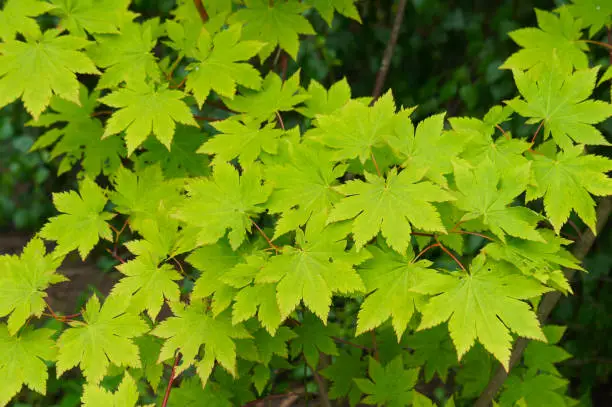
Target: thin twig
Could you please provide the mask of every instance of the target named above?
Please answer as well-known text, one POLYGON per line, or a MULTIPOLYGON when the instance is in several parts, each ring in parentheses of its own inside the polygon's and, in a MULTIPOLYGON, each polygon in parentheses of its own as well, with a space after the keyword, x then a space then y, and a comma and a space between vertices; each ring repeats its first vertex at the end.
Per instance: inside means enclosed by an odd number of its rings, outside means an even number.
POLYGON ((332 407, 331 403, 328 396, 327 389, 327 385, 323 379, 314 368, 307 363, 311 370, 315 381, 317 384, 319 391, 319 397, 321 405, 325 407, 332 407))
POLYGON ((209 19, 209 17, 205 7, 204 6, 202 2, 202 0, 194 0, 194 3, 197 10, 203 23, 206 23, 209 19))
MULTIPOLYGON (((514 365, 519 362, 528 343, 528 340, 524 338, 519 338, 516 342, 510 357, 508 371, 500 366, 474 405, 476 407, 488 407, 504 383, 514 365)), ((541 324, 544 324, 550 314, 561 297, 559 290, 545 294, 540 304, 537 315, 541 324)), ((573 255, 581 262, 589 252, 595 241, 596 237, 589 228, 576 243, 572 251, 573 255)), ((599 205, 597 211, 597 224, 596 226, 597 234, 600 234, 606 224, 612 210, 612 198, 608 197, 602 200, 599 205)), ((576 270, 565 269, 564 275, 570 281, 576 270)))
POLYGON ((467 231, 459 230, 453 230, 448 233, 453 233, 471 235, 478 236, 486 239, 490 241, 495 241, 494 239, 486 235, 480 233, 467 231))
POLYGON ((374 152, 372 150, 371 152, 371 158, 377 172, 378 176, 382 178, 383 177, 379 167, 375 158, 374 152))
POLYGON ((436 240, 439 245, 440 248, 456 262, 463 271, 467 273, 467 271, 465 267, 463 265, 458 259, 458 258, 451 253, 445 246, 440 243, 437 237, 435 237, 436 240))
POLYGON ((168 402, 171 391, 172 385, 174 381, 175 377, 176 371, 177 366, 180 360, 181 354, 177 350, 171 373, 165 393, 163 401, 161 407, 166 407, 168 402))
POLYGON ((530 142, 533 145, 538 134, 540 130, 541 129, 544 122, 544 120, 542 120, 539 125, 530 142))
POLYGON ((169 82, 171 80, 174 71, 182 60, 184 56, 181 53, 170 68, 166 74, 166 78, 169 82))
POLYGON ((375 330, 373 328, 370 332, 372 341, 372 347, 373 353, 375 360, 380 361, 380 358, 377 343, 375 330))
POLYGON ((279 111, 276 111, 276 116, 278 120, 280 126, 283 131, 285 131, 285 126, 283 121, 282 116, 281 116, 279 111))
POLYGON ((440 246, 440 244, 438 243, 434 243, 421 250, 415 257, 411 262, 412 263, 416 262, 419 258, 432 248, 440 246))
POLYGON ((116 260, 123 264, 127 262, 116 254, 118 253, 112 251, 108 248, 106 248, 106 251, 116 260))
POLYGON ((406 0, 399 0, 398 8, 395 17, 391 33, 391 35, 386 47, 381 65, 376 77, 375 86, 372 95, 372 104, 376 101, 381 94, 390 65, 391 60, 399 34, 404 15, 406 4, 406 0))
POLYGON ((498 124, 495 125, 495 126, 503 135, 507 140, 510 140, 510 138, 506 131, 498 124))
POLYGON ((578 40, 578 42, 584 42, 600 46, 609 49, 607 50, 612 50, 612 45, 610 44, 598 41, 590 40, 587 39, 583 40, 578 40))
POLYGON ((368 352, 372 352, 372 349, 368 347, 351 342, 336 336, 331 336, 332 339, 337 342, 351 346, 360 349, 364 350, 368 352))
POLYGON ((256 228, 259 232, 264 238, 272 249, 274 249, 277 254, 280 250, 276 245, 275 246, 271 240, 259 226, 256 222, 249 218, 251 221, 251 222, 256 228))

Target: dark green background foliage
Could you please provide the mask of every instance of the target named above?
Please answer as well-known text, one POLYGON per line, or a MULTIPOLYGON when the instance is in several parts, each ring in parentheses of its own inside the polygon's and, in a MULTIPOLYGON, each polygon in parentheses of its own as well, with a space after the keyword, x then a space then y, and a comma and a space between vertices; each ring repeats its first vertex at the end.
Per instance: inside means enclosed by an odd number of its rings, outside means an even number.
MULTIPOLYGON (((562 2, 513 0, 411 0, 408 4, 386 83, 386 88, 391 88, 398 103, 407 106, 419 106, 413 117, 417 120, 431 114, 446 110, 449 116, 481 116, 492 106, 515 95, 511 72, 497 69, 517 47, 506 34, 511 30, 535 25, 534 7, 550 10, 562 2)), ((560 364, 561 373, 572 380, 571 396, 600 406, 612 404, 612 274, 612 228, 607 227, 584 263, 590 274, 577 275, 574 285, 575 295, 562 300, 551 317, 551 323, 569 326, 560 344, 574 357, 560 364)), ((364 24, 359 24, 337 14, 331 28, 314 11, 308 16, 318 34, 303 40, 297 63, 290 63, 287 74, 291 75, 300 66, 304 77, 314 79, 327 86, 346 76, 355 96, 370 95, 391 30, 396 4, 389 0, 362 0, 357 5, 364 24)), ((47 151, 27 153, 38 135, 39 129, 24 126, 28 117, 18 103, 0 110, 0 231, 14 235, 15 231, 27 235, 38 229, 54 211, 50 199, 50 192, 72 188, 74 177, 69 174, 56 177, 58 161, 50 160, 47 151)), ((64 378, 59 382, 51 371, 47 398, 23 391, 20 405, 49 405, 70 406, 79 405, 81 380, 64 378)), ((147 17, 168 16, 175 3, 170 0, 136 0, 131 8, 147 17)), ((457 382, 472 382, 463 390, 477 395, 487 383, 474 383, 469 371, 464 370, 456 378, 457 382)), ((608 56, 607 50, 595 49, 591 55, 593 64, 604 64, 608 56)), ((533 128, 512 122, 512 131, 521 134, 533 133, 533 128)), ((595 98, 610 99, 609 86, 596 88, 595 98)), ((608 139, 612 133, 612 123, 608 122, 602 125, 608 139)), ((489 366, 474 366, 474 373, 486 380, 482 370, 489 366)), ((304 372, 296 372, 289 380, 299 379, 304 372)), ((472 250, 476 250, 482 242, 473 240, 472 250)), ((580 231, 584 228, 578 219, 573 219, 580 231)), ((596 152, 610 156, 608 148, 596 152)), ((389 338, 388 347, 394 346, 395 338, 389 338)), ((277 390, 281 391, 285 383, 277 383, 277 390)), ((606 40, 603 31, 596 40, 606 40)), ((102 261, 110 269, 110 258, 102 261)), ((337 313, 335 319, 341 321, 344 315, 337 313)), ((344 309, 349 316, 356 310, 344 309)), ((479 352, 477 346, 471 353, 479 352)), ((381 351, 386 343, 380 343, 381 351)))

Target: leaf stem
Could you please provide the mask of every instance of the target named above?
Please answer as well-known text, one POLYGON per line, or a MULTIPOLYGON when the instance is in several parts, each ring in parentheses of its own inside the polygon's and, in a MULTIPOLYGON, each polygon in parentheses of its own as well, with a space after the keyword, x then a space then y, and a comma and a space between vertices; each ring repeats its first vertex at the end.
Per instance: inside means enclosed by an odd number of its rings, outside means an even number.
POLYGON ((283 121, 282 116, 281 116, 279 111, 276 111, 276 116, 278 120, 278 122, 282 130, 285 131, 285 126, 283 121))
POLYGON ((375 360, 380 361, 380 358, 377 344, 377 340, 376 336, 375 329, 372 329, 370 332, 372 343, 372 347, 373 353, 375 360))
POLYGON ((169 82, 170 81, 173 75, 174 71, 177 67, 184 57, 185 56, 181 53, 173 64, 170 68, 168 72, 166 74, 166 78, 169 82))
POLYGON ((194 0, 194 4, 198 12, 203 23, 205 23, 209 20, 209 16, 202 2, 202 0, 194 0))
POLYGON ((545 120, 542 120, 539 125, 530 142, 531 144, 532 145, 533 145, 538 134, 543 125, 544 121, 545 120))
POLYGON ((495 125, 495 126, 502 134, 507 140, 510 140, 510 138, 506 131, 498 124, 495 125))
POLYGON ((123 264, 127 262, 126 261, 120 257, 119 257, 115 251, 112 251, 108 248, 106 248, 106 251, 116 260, 123 264))
POLYGON ((471 235, 478 236, 486 239, 490 241, 495 241, 494 239, 490 237, 480 233, 467 231, 459 230, 453 230, 448 233, 453 233, 471 235))
POLYGON ((275 246, 271 240, 259 226, 256 222, 249 218, 249 219, 259 232, 264 238, 272 249, 277 253, 281 250, 276 245, 275 246))
POLYGON ((440 243, 437 237, 435 237, 436 241, 439 245, 440 248, 456 262, 463 271, 467 273, 467 270, 463 265, 458 259, 458 258, 451 253, 445 246, 440 243))
POLYGON ((166 407, 168 402, 172 386, 173 383, 175 378, 176 368, 179 362, 181 355, 177 350, 176 354, 171 373, 165 393, 163 401, 161 407, 166 407))
POLYGON ((609 49, 607 50, 612 50, 612 45, 607 43, 602 42, 593 40, 583 39, 585 40, 578 40, 578 42, 584 42, 600 46, 609 49))
POLYGON ((50 313, 51 314, 43 313, 43 315, 48 316, 49 316, 60 322, 66 323, 71 322, 72 319, 77 317, 81 315, 80 313, 63 316, 59 315, 56 314, 46 299, 43 299, 50 313))
POLYGON ((412 263, 416 262, 419 258, 432 248, 440 246, 440 244, 439 243, 435 243, 428 246, 419 252, 411 262, 412 263))
POLYGON ((375 158, 374 152, 372 150, 371 153, 371 158, 376 170, 379 177, 383 178, 382 174, 375 158))

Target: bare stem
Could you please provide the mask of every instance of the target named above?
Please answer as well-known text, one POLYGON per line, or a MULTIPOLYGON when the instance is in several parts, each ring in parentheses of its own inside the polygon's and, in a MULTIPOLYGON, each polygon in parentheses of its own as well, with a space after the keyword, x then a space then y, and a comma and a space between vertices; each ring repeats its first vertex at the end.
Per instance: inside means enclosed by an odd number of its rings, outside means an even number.
POLYGON ((272 249, 277 253, 281 250, 275 245, 273 243, 269 237, 266 234, 259 226, 256 222, 249 218, 251 221, 251 222, 259 232, 264 238, 272 249))
POLYGON ((181 355, 177 350, 176 354, 171 373, 165 393, 163 401, 161 407, 166 407, 168 402, 171 391, 172 385, 175 379, 176 369, 180 360, 181 355))
POLYGON ((537 136, 543 125, 544 121, 542 120, 539 125, 530 142, 533 145, 537 136))

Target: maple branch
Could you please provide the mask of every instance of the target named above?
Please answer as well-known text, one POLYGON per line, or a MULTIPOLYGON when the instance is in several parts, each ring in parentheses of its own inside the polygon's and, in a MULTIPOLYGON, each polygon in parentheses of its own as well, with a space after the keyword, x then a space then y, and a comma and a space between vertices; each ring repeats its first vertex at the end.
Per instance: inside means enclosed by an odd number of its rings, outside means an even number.
POLYGON ((173 64, 169 69, 169 70, 166 74, 166 78, 169 82, 171 80, 174 70, 175 70, 184 57, 184 55, 180 54, 179 56, 173 64))
MULTIPOLYGON (((516 342, 511 354, 509 362, 509 371, 500 366, 474 405, 476 407, 489 407, 494 398, 503 385, 510 371, 516 363, 518 363, 529 341, 525 338, 519 338, 516 342)), ((540 303, 537 314, 539 321, 543 325, 561 297, 561 293, 557 291, 546 293, 540 303)), ((590 229, 587 229, 578 240, 571 253, 581 262, 589 252, 595 241, 596 237, 590 229)), ((606 197, 599 204, 597 210, 597 220, 596 231, 599 236, 612 212, 612 197, 606 197)), ((564 274, 566 278, 570 281, 576 270, 569 269, 565 269, 564 274)))
POLYGON ((180 83, 175 86, 169 86, 169 88, 174 89, 179 89, 184 85, 186 81, 188 76, 186 75, 181 81, 180 83))
POLYGON ((539 125, 530 142, 533 145, 536 138, 539 132, 542 127, 544 120, 542 120, 539 125))
POLYGON ((203 23, 206 23, 209 19, 209 17, 205 7, 204 6, 202 2, 202 0, 194 0, 194 4, 198 12, 203 23))
POLYGON ((280 126, 283 131, 285 131, 285 126, 282 117, 278 111, 276 111, 276 116, 278 120, 280 126))
POLYGON ((372 96, 372 104, 377 100, 381 93, 383 88, 390 65, 391 59, 396 45, 404 15, 406 4, 406 0, 399 0, 398 8, 395 17, 390 37, 386 47, 380 69, 378 71, 372 96))
POLYGON ((375 329, 372 329, 370 332, 371 337, 372 341, 372 348, 375 360, 380 361, 380 358, 377 343, 375 329))
POLYGON ((378 165, 373 151, 371 151, 371 158, 375 167, 376 170, 379 177, 383 178, 383 177, 380 170, 378 165))
POLYGON ((106 248, 106 251, 116 260, 123 264, 127 262, 126 261, 120 257, 119 257, 115 251, 112 251, 108 248, 106 248))
POLYGON ((465 267, 463 265, 445 246, 441 244, 436 235, 435 239, 437 242, 440 248, 456 262, 463 271, 467 273, 467 271, 465 267))
POLYGON ((266 401, 271 401, 277 399, 293 397, 301 397, 305 393, 303 392, 290 392, 278 394, 269 395, 263 398, 254 400, 247 403, 242 406, 247 407, 253 406, 264 405, 266 401))
POLYGON ((276 245, 275 246, 271 240, 259 226, 257 223, 250 218, 249 219, 259 232, 264 238, 272 249, 277 253, 281 250, 276 245))
POLYGON ((63 316, 57 315, 52 308, 48 302, 44 297, 43 299, 48 309, 50 313, 51 314, 43 313, 43 315, 48 316, 49 316, 60 322, 67 323, 71 321, 72 319, 77 317, 81 315, 80 313, 63 316))
POLYGON ((168 402, 172 386, 173 383, 175 378, 176 368, 179 362, 181 355, 177 350, 171 373, 165 393, 163 401, 161 407, 166 407, 168 402))
POLYGON ((612 44, 605 43, 603 42, 585 39, 586 40, 578 40, 578 42, 584 42, 600 46, 612 51, 612 44))
POLYGON ((411 262, 412 263, 416 262, 419 258, 432 248, 440 246, 440 244, 439 243, 435 243, 428 246, 419 252, 411 262))
POLYGON ((409 234, 416 236, 417 236, 434 237, 435 235, 434 234, 418 232, 412 232, 409 234))

